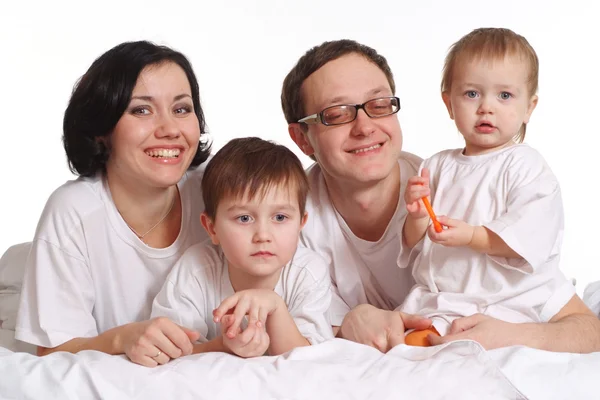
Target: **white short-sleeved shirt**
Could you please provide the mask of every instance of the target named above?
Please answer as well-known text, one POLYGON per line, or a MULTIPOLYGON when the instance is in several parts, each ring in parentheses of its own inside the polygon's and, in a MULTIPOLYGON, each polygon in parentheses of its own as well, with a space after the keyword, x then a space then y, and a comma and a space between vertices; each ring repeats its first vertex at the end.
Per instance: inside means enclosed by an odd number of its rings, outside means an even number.
MULTIPOLYGON (((235 293, 229 278, 228 263, 221 249, 207 240, 188 249, 173 268, 162 288, 154 300, 152 307, 152 317, 164 316, 187 328, 195 330, 201 334, 200 341, 205 342, 221 336, 220 326, 213 321, 213 310, 219 306, 221 302, 235 293)), ((280 278, 274 290, 284 301, 301 334, 314 344, 333 338, 331 325, 326 316, 331 299, 331 283, 327 267, 322 258, 310 250, 299 247, 291 261, 282 269, 280 278)))
POLYGON ((461 149, 443 151, 424 161, 423 166, 429 169, 431 174, 431 204, 437 214, 464 221, 475 226, 484 226, 496 234, 523 259, 490 256, 465 247, 447 247, 434 243, 425 234, 422 251, 415 260, 413 274, 417 284, 401 307, 402 311, 432 317, 436 327, 443 335, 454 318, 480 313, 510 322, 547 322, 576 294, 574 288, 558 268, 564 226, 561 193, 558 181, 541 155, 528 145, 520 144, 479 156, 464 156, 461 149))
POLYGON ((178 185, 182 206, 182 222, 179 236, 169 247, 161 249, 151 248, 141 241, 129 228, 116 209, 106 181, 100 174, 93 178, 79 178, 64 184, 51 195, 40 218, 27 262, 16 328, 16 339, 52 349, 76 337, 92 337, 114 327, 149 318, 153 299, 160 289, 172 267, 187 248, 206 239, 207 235, 199 221, 199 216, 204 208, 201 192, 201 180, 204 166, 187 172, 178 185))
MULTIPOLYGON (((306 206, 309 218, 301 233, 301 244, 315 251, 325 259, 329 266, 333 285, 333 295, 329 315, 331 321, 334 326, 340 326, 346 313, 358 305, 368 303, 382 309, 393 310, 403 302, 414 282, 409 269, 399 268, 399 264, 405 265, 409 263, 409 253, 400 247, 403 226, 407 213, 402 194, 400 195, 397 208, 382 237, 376 243, 360 239, 354 234, 332 204, 320 166, 314 163, 307 171, 311 191, 306 206)), ((404 192, 408 178, 415 175, 422 160, 413 154, 402 152, 398 162, 400 170, 400 193, 404 192)))

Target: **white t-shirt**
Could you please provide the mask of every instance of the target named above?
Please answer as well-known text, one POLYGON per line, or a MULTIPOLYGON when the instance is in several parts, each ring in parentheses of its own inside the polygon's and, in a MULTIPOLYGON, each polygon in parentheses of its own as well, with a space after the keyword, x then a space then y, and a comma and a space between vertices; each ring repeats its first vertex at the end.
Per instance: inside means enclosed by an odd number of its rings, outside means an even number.
POLYGON ((201 192, 203 165, 186 173, 178 185, 182 206, 182 220, 180 234, 172 245, 163 249, 151 248, 136 237, 119 214, 112 200, 108 185, 100 174, 93 178, 81 178, 65 183, 51 195, 40 218, 27 262, 16 328, 16 338, 40 346, 52 348, 78 337, 92 337, 114 327, 149 318, 153 299, 160 289, 172 267, 187 248, 206 239, 207 235, 199 221, 199 217, 204 208, 201 192))
MULTIPOLYGON (((408 263, 408 252, 397 245, 401 242, 401 232, 407 212, 402 194, 400 195, 396 210, 383 235, 376 243, 360 239, 354 234, 332 204, 320 166, 315 162, 307 171, 311 191, 306 206, 309 218, 301 233, 301 244, 315 251, 325 259, 329 266, 333 285, 333 295, 328 317, 334 326, 340 326, 346 313, 358 305, 368 303, 382 309, 392 310, 398 307, 404 300, 414 282, 409 269, 398 267, 408 263)), ((402 152, 398 162, 400 170, 400 193, 404 193, 408 178, 415 175, 421 162, 420 158, 410 153, 402 152)))
POLYGON ((414 262, 413 275, 417 283, 402 306, 402 311, 433 317, 436 328, 443 335, 454 318, 480 313, 513 323, 549 321, 575 294, 574 288, 558 268, 564 226, 561 193, 558 181, 541 155, 528 145, 519 144, 492 153, 476 156, 464 156, 461 149, 442 151, 422 163, 431 171, 431 202, 436 214, 464 221, 475 226, 484 226, 496 234, 523 259, 490 256, 465 247, 447 247, 434 243, 425 234, 422 251, 414 262))
MULTIPOLYGON (((220 247, 212 244, 209 239, 188 249, 174 267, 152 305, 152 317, 164 316, 185 327, 195 330, 201 334, 200 342, 206 342, 222 335, 218 324, 213 321, 213 310, 219 306, 221 302, 235 293, 229 278, 228 263, 220 247)), ((331 299, 331 283, 327 267, 322 258, 310 250, 299 247, 291 261, 282 269, 280 278, 274 290, 284 301, 301 334, 314 344, 333 338, 331 325, 326 316, 331 299)))

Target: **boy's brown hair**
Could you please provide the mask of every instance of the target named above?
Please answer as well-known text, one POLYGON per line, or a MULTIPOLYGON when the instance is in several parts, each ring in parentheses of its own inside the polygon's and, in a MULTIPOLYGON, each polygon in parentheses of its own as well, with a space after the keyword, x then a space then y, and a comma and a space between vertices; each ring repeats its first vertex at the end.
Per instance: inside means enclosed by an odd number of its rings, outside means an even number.
POLYGON ((214 222, 218 206, 223 199, 232 197, 237 198, 247 197, 251 199, 257 196, 263 197, 272 188, 278 186, 286 187, 291 191, 295 190, 298 200, 301 217, 305 214, 305 209, 309 186, 305 172, 300 161, 296 155, 285 146, 254 137, 232 139, 214 155, 207 165, 202 180, 202 194, 207 216, 214 222))
MULTIPOLYGON (((459 63, 479 60, 500 61, 509 56, 517 56, 529 64, 528 88, 530 96, 536 95, 538 88, 539 62, 536 52, 526 39, 509 29, 501 28, 480 28, 474 30, 452 45, 445 59, 442 76, 441 89, 442 93, 450 92, 454 73, 459 63)), ((515 139, 519 143, 524 140, 527 125, 523 124, 515 139)))

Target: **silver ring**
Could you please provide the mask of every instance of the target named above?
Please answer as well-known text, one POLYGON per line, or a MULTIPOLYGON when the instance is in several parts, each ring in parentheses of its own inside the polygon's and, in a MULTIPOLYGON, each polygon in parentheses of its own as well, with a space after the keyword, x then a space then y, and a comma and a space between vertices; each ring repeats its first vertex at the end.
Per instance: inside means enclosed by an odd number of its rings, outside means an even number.
POLYGON ((152 356, 152 358, 156 358, 160 356, 162 353, 162 352, 160 349, 157 354, 154 356, 152 356))

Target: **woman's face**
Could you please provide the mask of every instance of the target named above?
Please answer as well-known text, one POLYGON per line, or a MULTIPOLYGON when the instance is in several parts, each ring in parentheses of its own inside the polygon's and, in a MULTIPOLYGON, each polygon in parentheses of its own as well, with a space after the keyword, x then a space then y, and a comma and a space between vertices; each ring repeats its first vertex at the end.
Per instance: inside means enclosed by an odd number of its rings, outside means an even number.
POLYGON ((130 103, 116 125, 110 138, 111 144, 111 151, 106 168, 110 179, 133 185, 144 185, 163 188, 176 184, 188 168, 197 150, 200 137, 199 120, 194 112, 191 89, 186 75, 182 68, 174 63, 167 62, 162 64, 148 66, 140 74, 133 90, 130 103))

